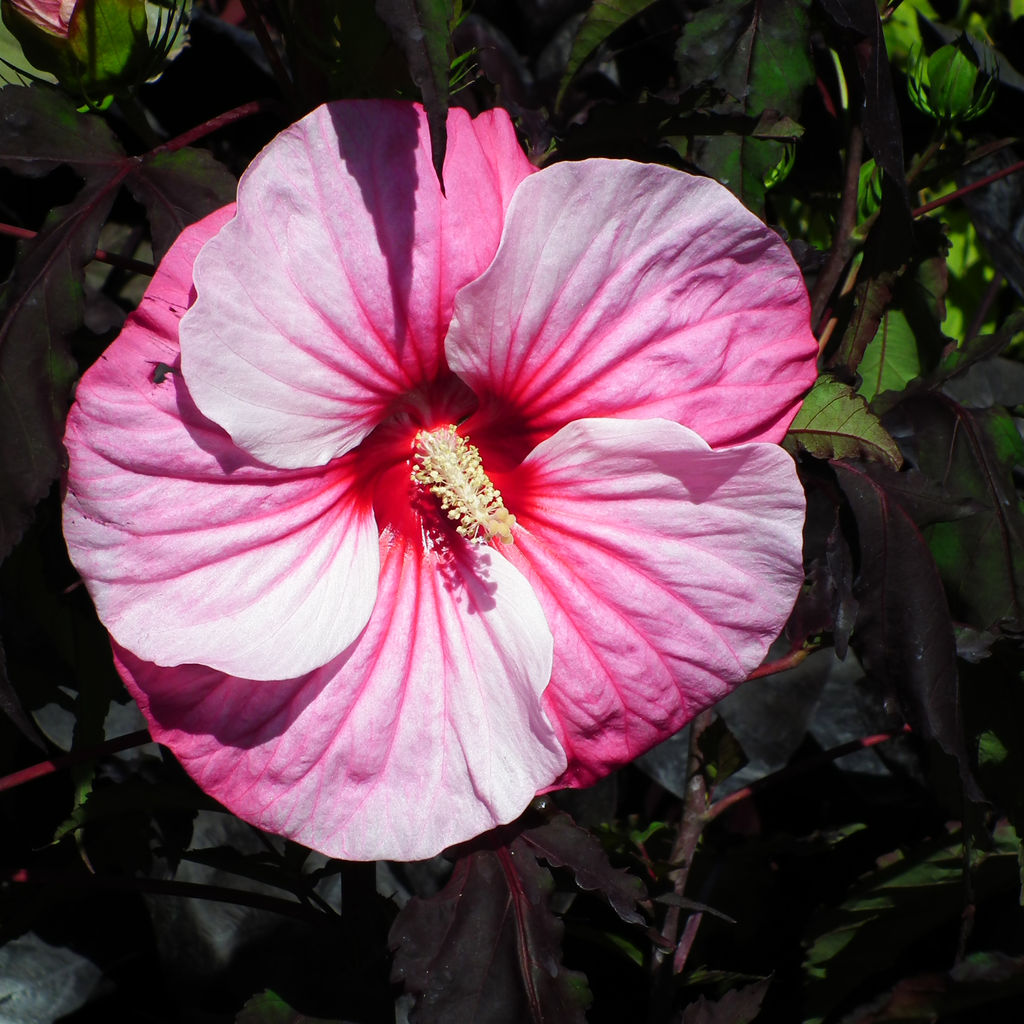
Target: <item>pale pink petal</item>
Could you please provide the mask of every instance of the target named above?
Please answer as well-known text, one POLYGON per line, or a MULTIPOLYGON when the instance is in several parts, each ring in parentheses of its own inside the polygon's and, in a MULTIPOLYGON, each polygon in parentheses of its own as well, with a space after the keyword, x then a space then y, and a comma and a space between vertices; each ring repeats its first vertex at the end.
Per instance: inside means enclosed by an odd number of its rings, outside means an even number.
POLYGON ((383 539, 379 599, 365 632, 351 648, 322 669, 299 679, 261 683, 227 676, 196 666, 167 670, 146 664, 125 651, 115 651, 123 676, 150 722, 154 738, 170 747, 201 787, 245 820, 335 857, 353 860, 426 858, 518 816, 538 790, 550 785, 566 766, 565 756, 540 705, 551 667, 551 636, 539 605, 528 584, 512 566, 486 548, 461 545, 442 566, 415 541, 383 539))
POLYGON ((532 171, 505 112, 496 110, 473 120, 461 108, 450 111, 444 199, 432 167, 429 134, 421 107, 406 102, 349 101, 320 107, 277 137, 253 162, 240 181, 237 218, 205 247, 194 268, 198 300, 182 323, 183 373, 198 407, 260 461, 289 469, 321 465, 352 448, 411 392, 433 382, 443 368, 443 344, 456 291, 485 269, 497 249, 505 213, 516 185, 532 171))
POLYGON ((695 714, 724 696, 759 664, 786 621, 804 577, 801 565, 804 495, 791 457, 774 444, 754 443, 714 452, 694 431, 664 420, 590 420, 575 421, 539 446, 518 470, 500 479, 506 505, 517 516, 516 544, 505 552, 533 584, 554 636, 554 667, 544 703, 570 759, 563 785, 587 785, 671 735, 695 714))
POLYGON ((282 471, 258 463, 194 407, 178 367, 177 327, 189 299, 192 263, 200 247, 233 213, 228 207, 186 230, 164 258, 137 312, 130 317, 121 334, 79 383, 65 438, 70 460, 63 525, 71 559, 87 584, 100 618, 116 640, 140 657, 166 666, 195 662, 265 680, 296 675, 325 664, 353 641, 368 620, 375 597, 379 562, 377 527, 368 499, 357 497, 347 459, 318 470, 282 471))
POLYGON ((8 0, 12 9, 27 19, 39 28, 55 36, 66 39, 68 35, 68 28, 75 5, 75 0, 8 0))
POLYGON ((716 182, 657 165, 598 159, 553 165, 523 182, 512 200, 500 248, 488 271, 460 292, 446 345, 449 364, 484 401, 474 439, 507 431, 510 422, 538 441, 575 419, 591 416, 670 419, 694 429, 715 448, 748 441, 780 441, 814 377, 817 346, 809 328, 809 303, 802 277, 784 242, 716 182))

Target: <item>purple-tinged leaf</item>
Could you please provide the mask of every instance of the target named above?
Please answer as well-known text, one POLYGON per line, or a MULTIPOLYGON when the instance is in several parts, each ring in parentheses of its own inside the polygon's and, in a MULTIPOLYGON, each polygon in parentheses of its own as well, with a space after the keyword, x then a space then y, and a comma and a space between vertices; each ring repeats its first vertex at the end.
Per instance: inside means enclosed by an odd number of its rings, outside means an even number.
POLYGON ((953 614, 962 621, 984 631, 998 625, 1017 630, 1024 628, 1024 508, 1013 479, 1014 468, 1024 463, 1024 446, 1013 420, 1003 409, 967 410, 942 394, 925 394, 904 401, 889 417, 913 446, 918 467, 929 479, 942 481, 948 489, 981 505, 984 509, 957 521, 936 523, 927 530, 928 543, 946 585, 953 614))
POLYGON ((866 672, 889 692, 897 696, 913 729, 925 739, 935 739, 946 752, 957 757, 965 790, 973 801, 984 799, 970 772, 960 715, 955 636, 940 576, 927 544, 908 515, 862 467, 852 463, 832 463, 857 523, 860 559, 853 592, 860 606, 851 642, 866 672))
POLYGON ((958 521, 987 510, 988 505, 969 496, 954 496, 943 483, 930 479, 917 470, 905 468, 898 473, 878 464, 864 464, 863 470, 898 503, 920 529, 939 523, 958 521))
POLYGON ((137 169, 128 178, 126 183, 135 198, 145 206, 153 240, 154 260, 158 265, 183 228, 235 200, 237 181, 226 167, 205 149, 185 148, 172 153, 157 151, 141 159, 137 169))
POLYGON ((822 0, 822 6, 837 25, 845 31, 853 48, 861 80, 863 100, 861 124, 865 139, 876 161, 902 188, 904 184, 903 136, 878 8, 873 0, 822 0))
POLYGON ((44 753, 48 753, 46 745, 32 721, 24 709, 18 696, 7 675, 5 653, 2 643, 0 643, 0 711, 4 712, 21 732, 44 753))
POLYGON ((592 834, 576 825, 568 814, 558 813, 545 825, 524 831, 521 838, 539 856, 553 866, 571 868, 581 889, 600 891, 623 921, 640 925, 645 924, 645 920, 636 910, 637 901, 647 899, 646 890, 641 880, 624 869, 613 868, 602 846, 592 834))
POLYGON ((729 992, 717 1001, 708 1001, 703 995, 683 1011, 682 1024, 748 1024, 759 1015, 764 997, 771 982, 769 978, 762 981, 729 992))
POLYGON ((853 593, 853 560, 850 545, 842 532, 840 516, 826 541, 826 561, 831 579, 831 608, 834 646, 837 656, 844 661, 848 648, 849 640, 856 622, 859 605, 853 593))
POLYGON ((416 995, 416 1005, 410 1016, 411 1024, 585 1024, 584 1010, 591 999, 583 975, 563 968, 561 961, 562 922, 550 910, 551 874, 537 863, 532 848, 519 837, 506 846, 477 850, 461 857, 444 891, 427 901, 414 896, 396 918, 388 938, 395 955, 391 982, 403 982, 407 991, 416 995))

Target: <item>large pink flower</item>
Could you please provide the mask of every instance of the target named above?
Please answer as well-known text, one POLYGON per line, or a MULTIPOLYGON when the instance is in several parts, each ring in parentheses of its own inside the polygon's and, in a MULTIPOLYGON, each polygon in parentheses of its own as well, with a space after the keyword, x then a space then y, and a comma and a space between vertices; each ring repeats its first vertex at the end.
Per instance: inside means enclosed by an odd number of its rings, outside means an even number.
POLYGON ((658 166, 609 159, 559 164, 534 174, 504 113, 450 113, 444 198, 434 177, 423 111, 410 104, 361 101, 324 106, 284 132, 254 162, 239 185, 238 202, 185 231, 164 260, 137 313, 79 386, 66 437, 70 460, 64 527, 71 553, 114 640, 118 666, 159 741, 170 747, 203 788, 250 822, 344 859, 420 859, 517 816, 538 790, 586 785, 650 748, 748 676, 783 625, 799 587, 804 500, 792 460, 777 446, 815 372, 806 290, 784 243, 716 183, 658 166))

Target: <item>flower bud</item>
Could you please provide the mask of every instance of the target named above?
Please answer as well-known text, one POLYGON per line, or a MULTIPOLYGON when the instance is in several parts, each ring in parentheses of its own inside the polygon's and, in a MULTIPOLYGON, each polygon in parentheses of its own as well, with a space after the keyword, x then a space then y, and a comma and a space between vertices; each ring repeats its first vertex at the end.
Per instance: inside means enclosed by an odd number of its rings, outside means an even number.
POLYGON ((998 68, 986 60, 985 66, 981 68, 977 52, 967 36, 962 34, 954 43, 942 47, 926 59, 923 49, 912 53, 908 70, 908 90, 911 99, 921 111, 946 124, 980 117, 993 102, 998 68))
POLYGON ((5 7, 43 31, 60 38, 66 39, 76 0, 6 0, 5 7))

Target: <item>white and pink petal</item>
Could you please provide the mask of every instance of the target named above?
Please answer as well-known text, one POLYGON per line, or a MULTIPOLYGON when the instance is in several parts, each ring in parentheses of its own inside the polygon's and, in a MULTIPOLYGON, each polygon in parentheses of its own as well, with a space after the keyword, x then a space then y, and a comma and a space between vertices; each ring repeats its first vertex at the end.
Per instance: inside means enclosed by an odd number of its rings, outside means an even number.
POLYGON ((323 105, 282 133, 254 160, 239 183, 237 217, 205 247, 194 268, 198 299, 182 323, 183 372, 198 407, 228 432, 237 444, 262 461, 283 468, 317 467, 350 450, 411 394, 434 381, 444 369, 443 344, 457 291, 484 271, 497 249, 506 211, 516 187, 533 170, 518 144, 505 111, 491 111, 473 120, 460 108, 449 112, 444 197, 432 166, 429 134, 422 108, 409 103, 369 100, 323 105))
POLYGON ((775 444, 753 443, 715 452, 692 430, 667 421, 592 419, 572 423, 538 446, 519 469, 500 478, 503 496, 519 522, 515 546, 504 553, 530 580, 554 636, 554 666, 544 703, 570 760, 562 785, 586 786, 668 737, 700 711, 722 698, 757 666, 784 625, 803 580, 801 556, 805 498, 791 458, 775 444))
POLYGON ((258 463, 196 409, 180 374, 177 327, 189 300, 192 264, 201 245, 232 216, 228 207, 186 230, 167 254, 141 304, 120 335, 80 381, 64 438, 70 457, 63 527, 72 561, 84 579, 103 623, 117 641, 143 659, 167 666, 196 662, 263 680, 305 673, 331 660, 359 635, 375 601, 379 559, 378 536, 372 509, 355 487, 351 468, 344 460, 320 469, 286 472, 258 463))
POLYGON ((482 443, 503 433, 511 421, 535 443, 580 417, 669 418, 695 430, 715 448, 750 441, 780 441, 798 408, 801 396, 814 381, 817 345, 809 327, 809 304, 802 276, 784 242, 716 182, 661 166, 618 160, 595 159, 555 164, 521 183, 512 201, 499 250, 488 270, 459 293, 446 345, 449 364, 476 392, 484 404, 470 429, 482 443))
POLYGON ((550 786, 566 767, 565 755, 540 704, 551 666, 551 636, 540 607, 527 582, 509 563, 485 548, 457 545, 443 560, 410 541, 386 536, 382 541, 380 599, 361 638, 330 664, 301 678, 258 683, 193 666, 161 670, 122 650, 115 651, 120 670, 151 724, 153 737, 171 748, 200 786, 245 820, 336 858, 420 860, 519 816, 537 791, 550 786))

